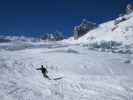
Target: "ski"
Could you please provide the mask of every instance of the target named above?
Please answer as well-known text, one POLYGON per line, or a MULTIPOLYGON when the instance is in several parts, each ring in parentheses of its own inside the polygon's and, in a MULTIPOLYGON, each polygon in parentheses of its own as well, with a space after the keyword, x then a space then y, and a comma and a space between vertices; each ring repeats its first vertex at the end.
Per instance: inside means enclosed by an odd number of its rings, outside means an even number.
POLYGON ((63 78, 64 77, 56 77, 58 78, 53 78, 53 80, 59 80, 63 78))

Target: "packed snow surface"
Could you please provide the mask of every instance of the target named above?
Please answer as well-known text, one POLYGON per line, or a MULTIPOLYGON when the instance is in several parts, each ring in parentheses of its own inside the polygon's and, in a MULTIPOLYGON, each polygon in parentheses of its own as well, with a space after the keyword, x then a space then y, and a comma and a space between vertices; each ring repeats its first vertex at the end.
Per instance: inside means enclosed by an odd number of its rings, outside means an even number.
POLYGON ((108 52, 102 52, 89 50, 89 49, 80 45, 69 44, 58 42, 60 43, 44 43, 46 44, 40 43, 32 44, 32 47, 30 46, 21 45, 20 49, 18 49, 20 46, 14 43, 10 43, 6 44, 7 43, 0 44, 0 99, 3 100, 132 100, 133 98, 133 54, 120 54, 108 52), (48 72, 49 78, 53 78, 64 77, 59 80, 51 80, 45 79, 40 71, 35 69, 38 68, 42 65, 47 65, 48 72), (10 48, 13 46, 15 48, 10 48))

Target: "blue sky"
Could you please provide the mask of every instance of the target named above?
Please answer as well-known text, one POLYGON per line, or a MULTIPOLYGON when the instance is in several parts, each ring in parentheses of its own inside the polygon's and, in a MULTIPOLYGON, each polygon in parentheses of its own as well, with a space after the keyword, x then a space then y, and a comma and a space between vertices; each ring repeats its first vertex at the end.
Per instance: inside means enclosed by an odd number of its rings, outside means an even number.
POLYGON ((18 31, 19 32, 24 32, 24 33, 20 35, 32 35, 30 36, 41 35, 37 33, 43 33, 52 32, 57 30, 61 31, 65 33, 65 35, 71 35, 72 33, 73 26, 79 24, 84 17, 88 20, 96 22, 98 24, 116 18, 119 14, 124 12, 125 8, 128 3, 133 3, 133 0, 4 0, 0 0, 0 32, 16 32, 16 36, 18 31), (28 34, 31 33, 33 34, 28 34))

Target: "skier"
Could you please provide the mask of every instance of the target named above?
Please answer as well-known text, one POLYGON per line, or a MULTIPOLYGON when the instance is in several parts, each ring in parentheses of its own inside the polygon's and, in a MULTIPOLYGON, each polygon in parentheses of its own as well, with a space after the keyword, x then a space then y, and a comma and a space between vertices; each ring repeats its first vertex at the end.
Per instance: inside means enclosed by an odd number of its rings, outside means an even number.
POLYGON ((41 67, 42 68, 38 68, 35 70, 41 70, 41 71, 43 75, 43 77, 47 78, 47 79, 51 80, 47 74, 48 72, 46 68, 45 67, 44 68, 42 64, 41 67))

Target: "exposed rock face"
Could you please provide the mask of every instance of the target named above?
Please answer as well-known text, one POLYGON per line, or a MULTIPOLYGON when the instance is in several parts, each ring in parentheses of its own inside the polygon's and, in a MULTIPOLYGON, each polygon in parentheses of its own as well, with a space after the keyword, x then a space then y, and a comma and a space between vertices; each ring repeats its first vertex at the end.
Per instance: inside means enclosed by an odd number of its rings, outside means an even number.
POLYGON ((120 23, 121 22, 128 20, 128 18, 123 17, 125 16, 120 16, 119 18, 114 21, 115 26, 116 25, 120 23))
POLYGON ((128 4, 126 8, 126 13, 129 14, 133 12, 133 4, 128 4))
POLYGON ((80 25, 79 26, 75 26, 74 29, 74 39, 77 39, 85 34, 89 31, 95 28, 96 28, 96 23, 91 22, 86 20, 87 19, 83 19, 80 25))
MULTIPOLYGON (((130 18, 128 18, 124 16, 125 14, 120 14, 118 19, 115 20, 114 23, 116 25, 120 23, 121 22, 128 20, 130 18)), ((133 11, 133 5, 132 4, 128 4, 126 7, 126 14, 128 14, 132 13, 133 11)))
POLYGON ((49 33, 44 35, 42 39, 52 41, 57 41, 65 39, 64 38, 63 33, 61 32, 52 32, 54 33, 49 33))

